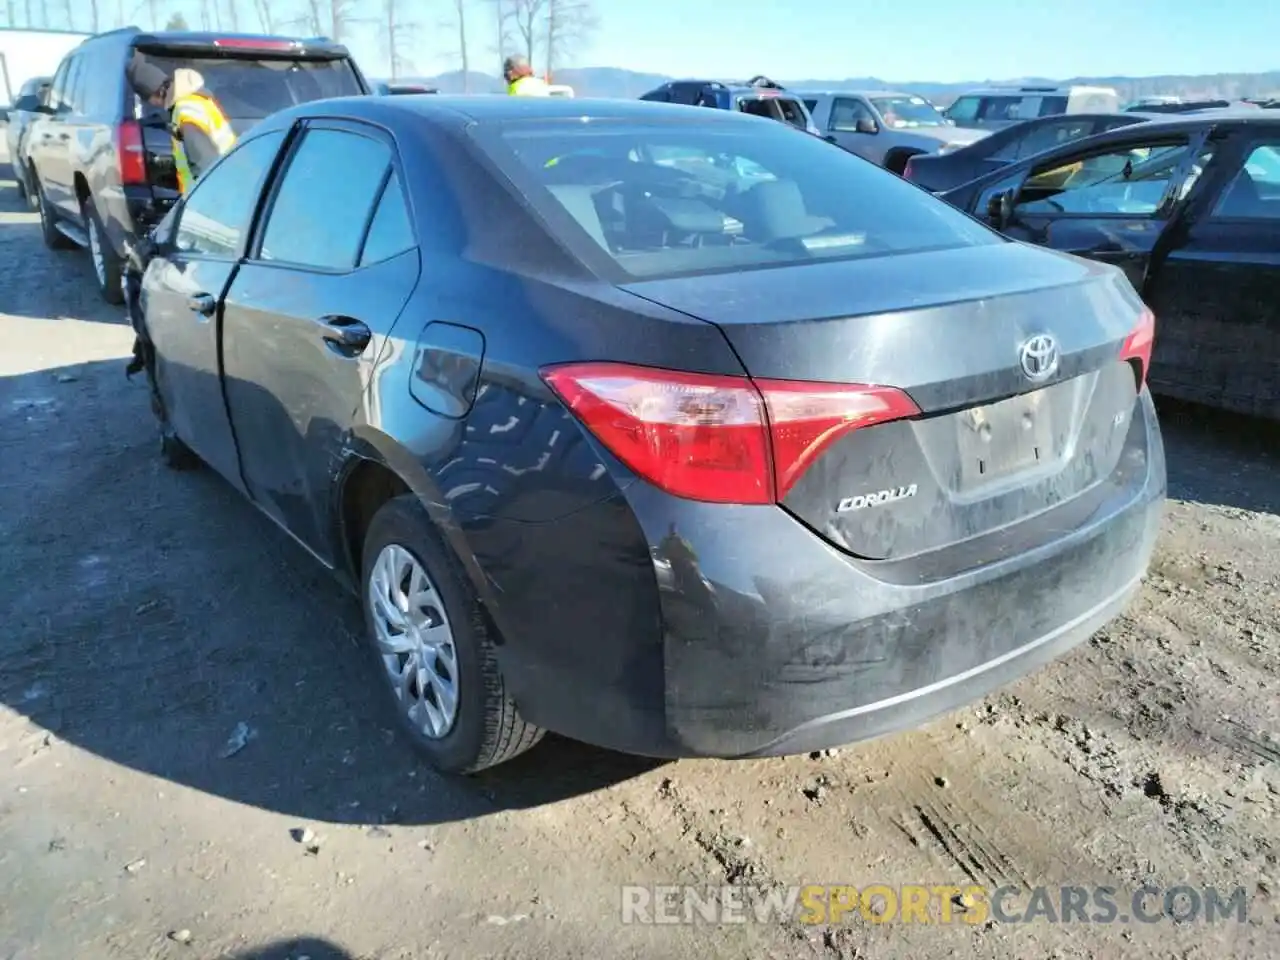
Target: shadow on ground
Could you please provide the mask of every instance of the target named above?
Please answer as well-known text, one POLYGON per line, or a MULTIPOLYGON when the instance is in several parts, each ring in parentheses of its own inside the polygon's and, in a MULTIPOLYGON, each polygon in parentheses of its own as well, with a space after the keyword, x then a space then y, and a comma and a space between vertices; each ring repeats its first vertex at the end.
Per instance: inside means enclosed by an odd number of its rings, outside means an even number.
POLYGON ((1160 398, 1157 404, 1166 447, 1170 497, 1223 507, 1280 514, 1280 423, 1226 412, 1170 399, 1160 398))
POLYGON ((358 960, 352 954, 330 941, 306 937, 297 939, 284 940, 242 952, 224 954, 219 960, 304 960, 358 960))
POLYGON ((553 738, 513 762, 469 779, 439 778, 423 765, 400 736, 366 651, 358 605, 305 553, 212 472, 174 473, 161 466, 144 386, 124 380, 122 359, 0 378, 0 462, 23 465, 0 480, 0 607, 10 611, 0 642, 0 701, 59 739, 115 763, 228 799, 314 821, 425 824, 468 819, 508 809, 533 807, 601 789, 652 769, 656 764, 553 738))

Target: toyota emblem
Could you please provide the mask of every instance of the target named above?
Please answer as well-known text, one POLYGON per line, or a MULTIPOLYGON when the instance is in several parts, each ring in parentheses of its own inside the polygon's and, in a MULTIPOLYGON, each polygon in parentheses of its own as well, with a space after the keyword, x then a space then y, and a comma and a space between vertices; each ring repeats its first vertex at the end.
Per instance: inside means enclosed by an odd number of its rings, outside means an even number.
POLYGON ((1021 367, 1026 377, 1033 382, 1039 382, 1049 379, 1057 372, 1059 364, 1059 348, 1054 338, 1046 334, 1032 336, 1020 347, 1020 359, 1021 367))

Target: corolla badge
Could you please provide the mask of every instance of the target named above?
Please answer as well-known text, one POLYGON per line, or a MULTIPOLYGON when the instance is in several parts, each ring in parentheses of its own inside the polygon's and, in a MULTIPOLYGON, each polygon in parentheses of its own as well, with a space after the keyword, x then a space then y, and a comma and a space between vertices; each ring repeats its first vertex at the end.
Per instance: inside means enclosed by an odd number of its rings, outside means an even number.
POLYGON ((1019 354, 1021 367, 1025 376, 1033 382, 1041 382, 1053 376, 1058 370, 1060 357, 1058 344, 1054 338, 1047 334, 1040 334, 1030 338, 1022 344, 1019 354))
POLYGON ((846 512, 859 510, 880 505, 915 496, 919 492, 916 484, 882 490, 877 492, 842 499, 836 506, 837 512, 846 512))

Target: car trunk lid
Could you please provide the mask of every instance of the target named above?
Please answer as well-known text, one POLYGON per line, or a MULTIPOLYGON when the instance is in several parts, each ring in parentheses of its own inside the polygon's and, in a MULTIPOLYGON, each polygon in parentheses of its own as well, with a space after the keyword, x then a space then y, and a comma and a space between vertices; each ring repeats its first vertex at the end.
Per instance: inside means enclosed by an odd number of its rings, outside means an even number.
MULTIPOLYGON (((751 378, 889 386, 907 393, 921 415, 844 432, 826 446, 781 498, 783 506, 838 547, 868 559, 899 559, 950 546, 1032 519, 1049 507, 1082 496, 1113 474, 1132 436, 1130 428, 1140 380, 1120 354, 1143 311, 1140 300, 1114 268, 1011 243, 1001 245, 633 283, 624 290, 719 325, 751 378)), ((1046 528, 1044 539, 1061 534, 1046 528)))

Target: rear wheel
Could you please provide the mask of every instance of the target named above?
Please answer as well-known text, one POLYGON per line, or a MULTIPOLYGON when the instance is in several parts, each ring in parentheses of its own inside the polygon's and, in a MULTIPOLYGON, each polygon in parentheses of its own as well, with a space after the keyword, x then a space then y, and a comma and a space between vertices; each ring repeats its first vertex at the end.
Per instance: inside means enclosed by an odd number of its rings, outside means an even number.
POLYGON ((406 732, 431 764, 443 772, 470 773, 501 763, 531 748, 542 738, 543 730, 524 721, 507 692, 497 664, 492 638, 478 600, 455 558, 449 553, 416 497, 410 493, 388 501, 375 515, 365 537, 362 561, 362 596, 367 634, 375 664, 406 732))
POLYGON ((46 197, 42 184, 33 175, 32 182, 32 188, 35 195, 36 205, 40 218, 40 223, 43 241, 48 248, 56 250, 63 250, 72 248, 77 245, 57 228, 56 215, 53 211, 46 197))
POLYGON ((82 217, 85 225, 90 255, 99 290, 105 300, 114 305, 124 304, 125 299, 123 285, 123 264, 106 235, 102 222, 91 197, 84 197, 81 202, 82 217))

